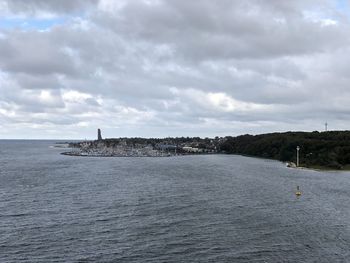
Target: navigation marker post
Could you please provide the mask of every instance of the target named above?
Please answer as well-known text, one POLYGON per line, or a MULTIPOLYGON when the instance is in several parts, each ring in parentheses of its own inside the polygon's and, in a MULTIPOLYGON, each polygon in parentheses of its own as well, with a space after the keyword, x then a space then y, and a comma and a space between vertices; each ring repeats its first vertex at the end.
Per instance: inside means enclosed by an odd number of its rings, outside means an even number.
POLYGON ((298 146, 296 147, 297 153, 297 155, 296 166, 299 167, 299 153, 300 147, 298 146))

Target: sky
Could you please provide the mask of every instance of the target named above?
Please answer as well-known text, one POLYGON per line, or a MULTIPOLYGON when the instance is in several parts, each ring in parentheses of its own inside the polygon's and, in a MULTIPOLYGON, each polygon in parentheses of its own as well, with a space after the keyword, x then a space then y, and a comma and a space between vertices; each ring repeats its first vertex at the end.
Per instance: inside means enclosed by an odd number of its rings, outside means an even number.
POLYGON ((0 0, 0 139, 91 139, 97 137, 97 128, 101 128, 103 137, 150 137, 193 136, 208 137, 290 131, 323 131, 327 121, 329 130, 350 130, 350 0, 267 0, 193 0, 0 0))

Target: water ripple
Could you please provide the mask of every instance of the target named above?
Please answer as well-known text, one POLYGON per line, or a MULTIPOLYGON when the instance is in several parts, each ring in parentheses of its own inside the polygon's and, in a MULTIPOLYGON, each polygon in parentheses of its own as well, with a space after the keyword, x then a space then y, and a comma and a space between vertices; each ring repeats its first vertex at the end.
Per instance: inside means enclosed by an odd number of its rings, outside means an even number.
POLYGON ((22 142, 0 141, 0 148, 4 149, 0 158, 0 262, 224 262, 350 262, 350 205, 348 201, 350 184, 350 173, 319 173, 286 169, 279 162, 236 156, 189 156, 178 158, 76 158, 59 155, 55 149, 50 149, 48 141, 22 142), (303 196, 298 200, 293 193, 296 184, 303 188, 303 196))

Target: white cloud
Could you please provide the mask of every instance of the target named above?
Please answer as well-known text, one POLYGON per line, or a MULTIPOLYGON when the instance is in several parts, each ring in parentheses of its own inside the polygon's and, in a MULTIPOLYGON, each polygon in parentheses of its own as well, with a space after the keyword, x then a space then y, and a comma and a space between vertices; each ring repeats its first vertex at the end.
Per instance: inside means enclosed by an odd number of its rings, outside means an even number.
POLYGON ((18 0, 10 1, 0 0, 0 15, 5 18, 21 17, 28 26, 27 30, 0 27, 0 137, 22 137, 24 129, 28 137, 62 136, 62 130, 71 138, 94 136, 96 127, 104 129, 108 136, 145 136, 198 135, 202 136, 231 135, 250 132, 255 133, 279 130, 298 129, 313 130, 323 126, 325 120, 334 124, 333 129, 348 127, 350 111, 348 99, 349 95, 349 22, 330 0, 262 1, 257 0, 241 1, 222 1, 200 0, 195 2, 162 0, 148 1, 120 1, 104 0, 74 1, 18 0), (50 26, 44 31, 31 20, 39 17, 64 18, 65 22, 50 26))
POLYGON ((180 90, 176 88, 170 88, 171 92, 179 98, 189 99, 188 104, 193 104, 193 107, 201 107, 209 110, 223 112, 242 112, 257 111, 272 110, 272 105, 267 105, 255 103, 241 101, 237 100, 226 94, 222 92, 210 92, 206 93, 202 91, 194 89, 190 89, 180 90))
POLYGON ((94 97, 90 94, 81 92, 74 90, 64 90, 62 96, 63 100, 67 102, 74 102, 78 103, 86 99, 94 97))

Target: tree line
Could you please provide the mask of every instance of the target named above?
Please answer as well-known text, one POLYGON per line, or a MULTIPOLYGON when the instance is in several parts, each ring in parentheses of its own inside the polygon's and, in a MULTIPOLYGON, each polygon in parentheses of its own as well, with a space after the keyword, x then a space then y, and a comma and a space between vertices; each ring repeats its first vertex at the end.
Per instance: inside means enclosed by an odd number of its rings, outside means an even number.
POLYGON ((315 131, 313 132, 296 132, 274 133, 255 135, 243 135, 235 137, 226 137, 226 139, 220 146, 221 151, 226 153, 247 155, 274 159, 282 161, 289 161, 296 162, 296 147, 299 146, 300 165, 307 167, 326 167, 334 169, 341 169, 350 164, 350 131, 339 131, 319 132, 315 131))

